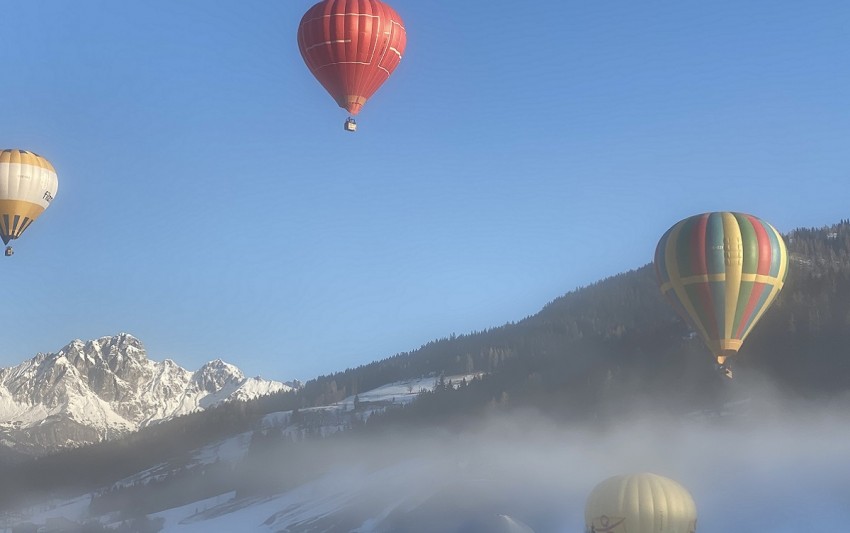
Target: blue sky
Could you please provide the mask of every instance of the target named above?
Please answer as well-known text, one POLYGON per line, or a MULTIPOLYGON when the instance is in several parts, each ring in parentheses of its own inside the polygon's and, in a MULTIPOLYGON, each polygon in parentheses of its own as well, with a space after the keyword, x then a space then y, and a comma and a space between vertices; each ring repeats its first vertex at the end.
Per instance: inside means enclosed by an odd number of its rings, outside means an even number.
POLYGON ((520 320, 564 292, 651 261, 657 238, 678 219, 709 210, 740 210, 760 216, 781 230, 829 224, 850 216, 850 77, 847 70, 849 7, 848 2, 599 2, 541 1, 534 4, 393 0, 409 31, 407 53, 393 76, 362 110, 354 136, 341 131, 345 115, 312 77, 300 58, 295 38, 298 22, 312 1, 137 1, 8 2, 0 44, 4 59, 2 147, 29 149, 51 159, 60 177, 54 205, 16 242, 17 255, 2 264, 0 367, 16 364, 40 351, 54 351, 76 337, 86 339, 127 331, 143 340, 152 359, 173 358, 190 369, 218 356, 257 376, 307 379, 411 350, 431 340, 520 320))

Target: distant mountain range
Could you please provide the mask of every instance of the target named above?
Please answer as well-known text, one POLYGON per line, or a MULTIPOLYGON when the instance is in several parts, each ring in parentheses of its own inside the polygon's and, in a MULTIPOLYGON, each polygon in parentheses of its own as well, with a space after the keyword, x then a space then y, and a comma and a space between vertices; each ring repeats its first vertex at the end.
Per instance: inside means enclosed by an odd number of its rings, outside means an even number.
POLYGON ((247 400, 271 393, 291 390, 297 383, 288 384, 259 378, 246 378, 238 368, 219 359, 210 361, 193 373, 169 359, 160 362, 149 360, 141 341, 126 333, 88 341, 74 340, 56 353, 41 353, 17 366, 0 369, 0 443, 18 452, 37 453, 114 438, 158 422, 208 408, 229 400, 247 400))

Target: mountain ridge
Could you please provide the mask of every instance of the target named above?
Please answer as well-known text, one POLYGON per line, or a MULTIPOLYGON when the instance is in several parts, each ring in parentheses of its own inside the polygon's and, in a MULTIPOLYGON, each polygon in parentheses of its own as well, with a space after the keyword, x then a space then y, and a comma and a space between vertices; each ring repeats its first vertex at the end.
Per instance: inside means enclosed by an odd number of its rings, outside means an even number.
POLYGON ((119 436, 156 423, 233 400, 245 400, 272 393, 293 390, 291 385, 256 377, 246 378, 237 367, 218 359, 206 363, 193 373, 170 359, 159 361, 150 360, 141 341, 127 332, 86 341, 75 339, 55 353, 40 353, 16 366, 0 369, 0 439, 9 448, 35 454, 68 446, 76 446, 119 436))

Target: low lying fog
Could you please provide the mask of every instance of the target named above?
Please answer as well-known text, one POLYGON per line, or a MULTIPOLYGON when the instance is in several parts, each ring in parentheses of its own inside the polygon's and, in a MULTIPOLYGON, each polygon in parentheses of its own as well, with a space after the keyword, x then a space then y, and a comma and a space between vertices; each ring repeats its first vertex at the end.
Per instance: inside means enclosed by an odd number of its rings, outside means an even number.
POLYGON ((748 400, 731 405, 737 414, 722 416, 708 411, 692 418, 667 419, 643 414, 607 424, 604 429, 563 427, 535 412, 496 413, 459 432, 436 429, 409 429, 378 437, 346 436, 305 443, 259 463, 259 468, 239 470, 246 484, 262 487, 270 480, 286 480, 291 488, 283 494, 260 494, 248 500, 200 502, 155 514, 168 532, 247 531, 359 533, 497 533, 501 531, 548 533, 584 532, 583 510, 587 496, 597 483, 616 474, 651 472, 675 479, 691 492, 698 508, 698 533, 846 531, 850 522, 850 397, 829 406, 782 403, 770 394, 753 395, 745 388, 748 400), (510 516, 498 524, 491 520, 500 515, 510 516), (512 529, 497 529, 510 522, 512 529))
MULTIPOLYGON (((706 417, 687 421, 638 416, 601 430, 560 428, 533 412, 494 416, 460 435, 439 432, 410 432, 342 445, 331 455, 350 468, 335 468, 322 482, 313 484, 309 498, 314 501, 339 499, 340 492, 357 495, 347 506, 362 508, 353 515, 379 518, 368 523, 377 531, 444 532, 477 530, 467 525, 481 517, 504 514, 524 523, 536 532, 582 532, 585 499, 594 486, 607 477, 621 473, 652 472, 675 479, 691 491, 699 512, 698 533, 756 531, 769 533, 847 530, 850 518, 850 418, 842 410, 819 407, 787 409, 763 398, 738 407, 748 414, 721 418, 706 417)), ((363 525, 358 531, 372 531, 363 525)))

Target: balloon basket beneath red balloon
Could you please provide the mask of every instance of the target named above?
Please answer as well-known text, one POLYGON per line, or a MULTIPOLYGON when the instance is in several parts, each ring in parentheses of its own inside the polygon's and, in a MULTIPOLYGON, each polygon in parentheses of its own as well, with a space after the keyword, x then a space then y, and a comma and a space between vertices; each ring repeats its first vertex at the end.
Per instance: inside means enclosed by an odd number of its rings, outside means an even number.
POLYGON ((357 126, 356 121, 352 118, 350 117, 345 121, 344 126, 344 130, 350 132, 356 132, 357 128, 357 126))

